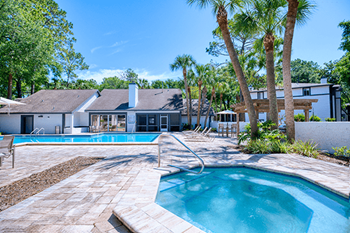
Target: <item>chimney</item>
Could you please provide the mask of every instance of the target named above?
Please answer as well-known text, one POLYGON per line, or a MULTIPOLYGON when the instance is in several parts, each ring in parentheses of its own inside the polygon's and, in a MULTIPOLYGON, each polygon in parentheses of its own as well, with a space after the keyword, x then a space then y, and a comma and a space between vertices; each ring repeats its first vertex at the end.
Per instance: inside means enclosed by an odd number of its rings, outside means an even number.
POLYGON ((138 102, 138 87, 136 83, 132 82, 133 83, 129 83, 129 107, 132 108, 136 107, 138 102))
POLYGON ((327 84, 327 78, 323 76, 322 76, 320 80, 321 82, 321 84, 327 84))

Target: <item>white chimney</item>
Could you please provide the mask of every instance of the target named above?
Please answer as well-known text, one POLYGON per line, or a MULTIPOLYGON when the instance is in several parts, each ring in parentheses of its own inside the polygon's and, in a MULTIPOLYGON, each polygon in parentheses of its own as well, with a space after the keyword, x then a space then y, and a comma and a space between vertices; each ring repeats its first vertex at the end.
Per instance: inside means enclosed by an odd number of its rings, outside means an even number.
POLYGON ((321 84, 327 84, 327 78, 325 77, 321 77, 320 82, 321 80, 321 84))
POLYGON ((138 88, 137 84, 133 82, 129 84, 129 107, 132 108, 136 107, 138 102, 138 88))

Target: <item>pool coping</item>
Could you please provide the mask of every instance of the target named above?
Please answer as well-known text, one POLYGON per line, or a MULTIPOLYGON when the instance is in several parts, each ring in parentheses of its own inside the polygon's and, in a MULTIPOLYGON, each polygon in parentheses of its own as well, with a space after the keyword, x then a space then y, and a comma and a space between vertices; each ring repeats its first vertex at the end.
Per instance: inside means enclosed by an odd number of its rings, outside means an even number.
MULTIPOLYGON (((149 171, 145 171, 141 174, 139 174, 113 210, 114 215, 133 232, 201 232, 205 232, 198 228, 155 203, 156 198, 159 188, 160 178, 182 172, 180 169, 169 167, 160 167, 149 171)), ((350 202, 350 193, 341 193, 343 192, 331 188, 317 181, 298 173, 298 171, 290 172, 285 171, 281 168, 272 169, 261 166, 243 163, 239 164, 223 163, 225 164, 207 163, 205 166, 209 168, 220 167, 230 168, 228 167, 236 168, 243 167, 280 174, 302 179, 341 197, 350 202)), ((190 164, 185 168, 192 169, 199 167, 199 164, 190 164)))
POLYGON ((15 147, 32 146, 135 146, 154 145, 158 145, 158 142, 24 142, 26 143, 22 143, 14 144, 15 147))

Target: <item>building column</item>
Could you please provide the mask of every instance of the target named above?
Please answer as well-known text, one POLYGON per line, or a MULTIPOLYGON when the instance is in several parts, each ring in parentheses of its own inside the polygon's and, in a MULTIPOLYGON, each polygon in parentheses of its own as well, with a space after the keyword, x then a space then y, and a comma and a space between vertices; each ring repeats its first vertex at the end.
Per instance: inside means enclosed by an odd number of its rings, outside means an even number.
POLYGON ((74 113, 72 112, 71 116, 71 120, 70 124, 71 134, 73 134, 74 122, 74 113))

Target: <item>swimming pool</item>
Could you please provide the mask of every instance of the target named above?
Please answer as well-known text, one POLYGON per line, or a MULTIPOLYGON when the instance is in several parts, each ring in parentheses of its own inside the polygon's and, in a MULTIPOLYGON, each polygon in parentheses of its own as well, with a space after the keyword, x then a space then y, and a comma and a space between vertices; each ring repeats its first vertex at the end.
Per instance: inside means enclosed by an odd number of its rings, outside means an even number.
POLYGON ((252 169, 239 167, 240 168, 208 168, 200 175, 182 172, 177 174, 162 178, 159 187, 156 203, 206 232, 325 232, 350 232, 350 207, 349 200, 299 178, 252 169))
MULTIPOLYGON (((152 142, 160 135, 156 133, 113 133, 100 134, 88 135, 49 135, 25 136, 19 135, 21 136, 15 136, 14 144, 22 143, 35 142, 47 142, 68 143, 72 143, 70 142, 79 143, 84 143, 89 142, 93 143, 114 142, 152 142)), ((2 141, 2 136, 0 138, 2 141)))

